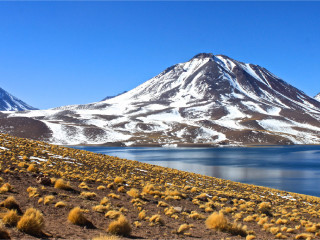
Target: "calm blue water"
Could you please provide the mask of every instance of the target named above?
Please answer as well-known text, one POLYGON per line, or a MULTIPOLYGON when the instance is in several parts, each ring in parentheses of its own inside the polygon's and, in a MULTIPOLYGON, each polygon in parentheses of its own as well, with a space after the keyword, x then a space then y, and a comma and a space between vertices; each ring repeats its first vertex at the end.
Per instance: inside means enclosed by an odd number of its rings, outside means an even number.
POLYGON ((278 146, 276 147, 242 148, 161 148, 139 147, 76 147, 76 148, 138 161, 177 169, 230 180, 264 186, 275 188, 287 191, 296 192, 320 197, 320 146, 278 146))

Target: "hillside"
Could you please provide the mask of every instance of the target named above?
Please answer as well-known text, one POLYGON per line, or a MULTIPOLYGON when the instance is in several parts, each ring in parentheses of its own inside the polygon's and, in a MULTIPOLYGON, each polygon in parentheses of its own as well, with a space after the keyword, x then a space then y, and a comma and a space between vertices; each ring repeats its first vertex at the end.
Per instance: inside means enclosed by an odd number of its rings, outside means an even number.
POLYGON ((12 238, 25 239, 45 238, 90 239, 95 237, 108 236, 102 239, 117 239, 117 237, 110 238, 110 234, 118 235, 122 238, 185 239, 285 239, 315 239, 320 237, 320 211, 319 198, 250 185, 242 184, 221 179, 199 175, 118 158, 49 144, 0 134, 0 161, 1 165, 0 206, 0 217, 6 226, 0 226, 0 238, 8 237, 8 233, 12 238))
POLYGON ((169 145, 178 146, 202 146, 269 144, 320 144, 320 103, 284 81, 259 65, 247 64, 223 55, 216 55, 203 53, 195 56, 189 61, 171 66, 158 75, 132 90, 100 102, 82 105, 65 106, 53 109, 25 112, 5 113, 1 120, 6 127, 3 131, 17 136, 43 140, 56 144, 71 145, 96 144, 131 146, 143 146, 148 145, 165 146, 169 145), (16 121, 33 121, 28 125, 37 131, 27 131, 22 133, 13 126, 16 121))

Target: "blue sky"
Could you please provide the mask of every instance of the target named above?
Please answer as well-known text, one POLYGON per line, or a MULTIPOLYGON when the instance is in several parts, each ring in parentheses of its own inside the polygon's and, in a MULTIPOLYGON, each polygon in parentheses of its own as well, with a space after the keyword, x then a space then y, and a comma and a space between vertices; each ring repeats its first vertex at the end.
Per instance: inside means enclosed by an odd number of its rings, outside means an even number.
POLYGON ((81 104, 98 101, 107 96, 129 90, 151 78, 173 64, 186 61, 201 52, 211 52, 215 54, 223 54, 240 61, 257 64, 264 67, 291 84, 312 96, 320 91, 320 77, 318 73, 320 68, 320 2, 107 2, 0 2, 0 86, 31 105, 42 109, 71 104, 81 104))

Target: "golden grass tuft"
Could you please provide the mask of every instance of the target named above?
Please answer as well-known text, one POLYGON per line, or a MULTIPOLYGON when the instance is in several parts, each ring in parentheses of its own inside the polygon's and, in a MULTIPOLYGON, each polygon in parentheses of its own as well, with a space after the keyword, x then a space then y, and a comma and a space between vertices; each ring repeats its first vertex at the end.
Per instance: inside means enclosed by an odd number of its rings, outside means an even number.
POLYGON ((117 176, 114 180, 114 183, 116 183, 120 184, 125 182, 124 178, 120 177, 117 176))
POLYGON ((48 205, 52 203, 55 197, 52 195, 47 195, 49 196, 45 196, 43 201, 44 205, 48 205))
POLYGON ((108 211, 105 215, 105 217, 112 219, 118 218, 121 214, 122 216, 121 212, 113 210, 108 211))
POLYGON ((58 179, 55 181, 54 188, 61 189, 69 191, 72 190, 72 187, 71 187, 69 182, 67 182, 64 180, 60 178, 61 179, 58 179))
POLYGON ((166 224, 165 223, 161 216, 157 214, 152 216, 151 216, 149 220, 151 222, 156 223, 162 225, 166 224))
POLYGON ((145 210, 141 210, 143 211, 139 212, 138 217, 139 219, 144 220, 146 217, 146 211, 145 210))
POLYGON ((123 236, 129 236, 132 230, 131 226, 129 222, 125 216, 121 215, 120 215, 118 219, 110 223, 108 227, 108 232, 112 234, 123 236))
POLYGON ((191 228, 192 228, 192 225, 187 224, 183 224, 181 225, 180 225, 177 231, 178 234, 183 234, 191 228))
POLYGON ((205 222, 207 228, 212 229, 218 230, 222 230, 226 229, 228 225, 228 221, 225 217, 223 213, 221 213, 215 212, 209 216, 205 222))
POLYGON ((96 197, 96 193, 92 192, 81 192, 80 196, 81 194, 81 198, 82 197, 86 199, 91 200, 95 198, 96 197))
POLYGON ((2 219, 2 221, 6 226, 15 227, 20 219, 20 216, 18 215, 16 210, 11 210, 4 214, 4 215, 2 219))
POLYGON ((31 235, 42 235, 42 230, 44 227, 44 219, 42 214, 40 211, 33 208, 28 208, 24 214, 20 219, 17 224, 17 228, 21 231, 27 233, 31 235))
POLYGON ((4 207, 8 209, 14 209, 18 211, 19 213, 21 212, 20 207, 16 200, 13 196, 11 196, 7 197, 4 201, 3 200, 0 204, 1 207, 4 207))
POLYGON ((1 186, 0 191, 0 193, 4 193, 9 192, 13 190, 13 187, 9 184, 11 183, 5 183, 1 186))
POLYGON ((114 194, 115 193, 111 193, 107 196, 115 199, 120 199, 120 195, 114 194))
POLYGON ((105 205, 107 206, 103 205, 95 205, 97 206, 93 206, 92 209, 97 212, 104 213, 110 210, 110 205, 105 205))
POLYGON ((85 217, 81 211, 80 207, 75 207, 69 212, 68 219, 70 222, 76 225, 82 226, 86 226, 91 225, 91 222, 85 217))
POLYGON ((256 236, 254 235, 247 235, 246 238, 246 240, 251 240, 256 239, 256 236))
POLYGON ((100 205, 105 205, 109 203, 109 199, 105 197, 100 201, 100 205))
POLYGON ((140 193, 138 189, 134 188, 131 188, 127 193, 130 197, 137 198, 141 197, 140 196, 140 193))
POLYGON ((30 164, 27 169, 27 171, 36 173, 38 171, 35 165, 36 164, 30 164))
POLYGON ((38 189, 34 187, 31 187, 31 186, 27 188, 27 192, 29 193, 29 197, 38 197, 39 196, 38 189))
POLYGON ((105 190, 106 188, 107 187, 101 185, 97 187, 97 190, 105 190))
POLYGON ((260 212, 269 216, 271 215, 271 203, 269 202, 263 202, 259 204, 258 208, 259 212, 260 212))
POLYGON ((61 201, 60 201, 56 203, 55 206, 57 208, 62 208, 67 206, 67 204, 65 202, 61 201))

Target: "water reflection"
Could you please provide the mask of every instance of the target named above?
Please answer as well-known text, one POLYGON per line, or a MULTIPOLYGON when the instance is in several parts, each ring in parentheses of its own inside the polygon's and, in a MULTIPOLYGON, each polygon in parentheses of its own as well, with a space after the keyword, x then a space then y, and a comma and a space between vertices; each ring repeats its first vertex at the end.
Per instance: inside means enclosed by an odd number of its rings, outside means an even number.
POLYGON ((279 147, 249 148, 130 148, 108 147, 79 147, 82 149, 106 154, 153 164, 201 174, 240 182, 266 186, 293 192, 297 192, 311 195, 320 196, 320 146, 283 146, 279 147))

